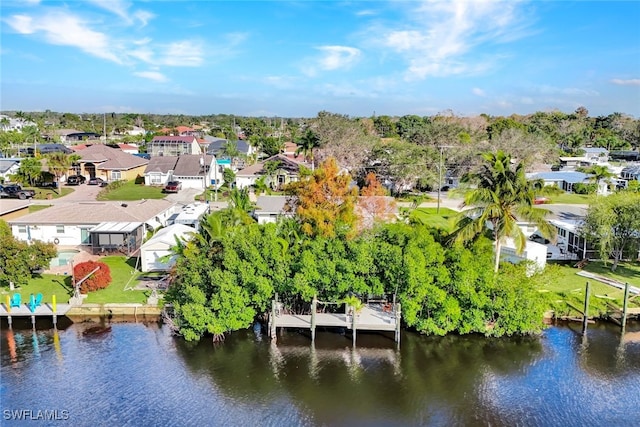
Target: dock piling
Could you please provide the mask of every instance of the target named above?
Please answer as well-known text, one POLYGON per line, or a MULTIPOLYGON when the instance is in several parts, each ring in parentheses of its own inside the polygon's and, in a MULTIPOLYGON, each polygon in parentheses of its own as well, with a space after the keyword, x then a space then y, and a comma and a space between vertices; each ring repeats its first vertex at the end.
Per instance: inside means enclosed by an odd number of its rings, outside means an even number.
POLYGON ((630 286, 628 282, 625 283, 623 302, 623 307, 621 323, 622 331, 624 332, 626 326, 626 322, 628 310, 628 302, 629 290, 630 286))
POLYGON ((586 334, 587 330, 588 320, 588 311, 589 307, 590 291, 590 285, 588 281, 586 282, 585 293, 585 297, 583 315, 583 321, 582 334, 586 334))
POLYGON ((317 304, 317 297, 314 295, 311 306, 311 323, 310 321, 311 336, 312 344, 315 340, 316 318, 317 304))

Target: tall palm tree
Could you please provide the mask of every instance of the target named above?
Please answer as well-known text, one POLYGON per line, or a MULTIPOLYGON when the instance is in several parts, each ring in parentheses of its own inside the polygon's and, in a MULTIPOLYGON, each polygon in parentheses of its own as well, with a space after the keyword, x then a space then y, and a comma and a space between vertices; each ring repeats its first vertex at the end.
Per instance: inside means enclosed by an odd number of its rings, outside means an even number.
POLYGON ((71 167, 73 162, 72 157, 64 153, 60 152, 55 152, 47 155, 46 158, 47 166, 50 173, 54 175, 57 183, 56 187, 60 187, 60 181, 61 177, 67 173, 71 167))
POLYGON ((611 173, 607 167, 602 165, 595 165, 587 169, 586 173, 590 175, 589 180, 597 184, 596 194, 600 193, 599 192, 599 187, 601 182, 605 182, 609 186, 611 182, 611 178, 615 177, 615 174, 611 173))
POLYGON ((513 237, 516 247, 516 253, 521 254, 526 246, 527 239, 517 222, 521 220, 528 221, 538 226, 540 233, 550 239, 555 238, 555 229, 545 218, 550 212, 545 209, 535 207, 534 203, 536 182, 527 180, 523 163, 519 163, 514 169, 511 164, 511 156, 499 151, 495 153, 487 153, 483 155, 485 162, 479 171, 466 174, 461 183, 475 186, 465 191, 463 206, 467 206, 471 209, 461 212, 457 219, 456 230, 452 237, 457 241, 468 241, 484 231, 489 223, 492 228, 493 237, 495 244, 495 258, 494 271, 498 272, 502 244, 507 237, 513 237))
POLYGON ((298 147, 295 153, 297 155, 302 153, 306 160, 310 160, 313 171, 314 169, 314 157, 313 152, 314 148, 319 147, 320 143, 320 139, 311 129, 307 129, 306 131, 300 138, 296 143, 298 147))

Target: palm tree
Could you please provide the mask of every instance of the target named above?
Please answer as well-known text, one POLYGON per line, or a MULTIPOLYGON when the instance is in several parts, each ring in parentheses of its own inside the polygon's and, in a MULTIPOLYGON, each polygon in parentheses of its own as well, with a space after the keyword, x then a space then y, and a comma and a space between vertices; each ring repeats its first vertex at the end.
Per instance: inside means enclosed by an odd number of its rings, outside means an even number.
POLYGON ((56 184, 56 188, 60 186, 60 178, 68 172, 71 167, 73 162, 72 157, 64 153, 60 152, 55 152, 46 156, 47 165, 49 172, 55 176, 57 185, 56 184))
POLYGON ((611 182, 611 178, 615 177, 615 174, 611 173, 607 167, 602 165, 594 165, 585 171, 590 175, 589 180, 597 184, 596 194, 600 193, 599 192, 600 183, 603 181, 607 184, 607 187, 611 182))
POLYGON ((307 129, 306 131, 300 138, 296 143, 298 147, 295 153, 297 155, 301 153, 304 155, 305 159, 311 161, 312 170, 314 170, 314 162, 313 149, 319 146, 319 138, 311 129, 307 129))
POLYGON ((506 237, 511 237, 515 240, 516 253, 521 254, 526 246, 526 237, 518 225, 518 220, 525 220, 537 225, 541 234, 550 239, 555 238, 555 228, 544 218, 549 214, 548 210, 536 207, 534 203, 536 182, 527 180, 523 163, 519 163, 514 169, 511 165, 511 157, 500 150, 496 153, 487 153, 483 155, 485 162, 479 171, 466 174, 462 180, 463 184, 475 184, 475 188, 470 188, 465 192, 463 205, 472 208, 462 212, 457 219, 456 230, 452 236, 457 241, 469 241, 485 230, 489 223, 492 227, 493 237, 495 244, 495 260, 494 271, 498 272, 502 244, 506 237))

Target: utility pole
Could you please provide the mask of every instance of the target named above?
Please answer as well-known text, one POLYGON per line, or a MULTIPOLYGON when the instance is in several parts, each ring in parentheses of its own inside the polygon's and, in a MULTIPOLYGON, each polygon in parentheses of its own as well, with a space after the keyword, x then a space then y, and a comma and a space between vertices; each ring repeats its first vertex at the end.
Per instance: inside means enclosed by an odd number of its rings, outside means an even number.
POLYGON ((441 145, 440 147, 439 145, 440 151, 440 157, 438 170, 439 172, 438 188, 437 205, 437 214, 439 214, 440 210, 441 186, 442 188, 442 179, 443 157, 443 153, 445 148, 453 148, 453 146, 447 145, 441 145))

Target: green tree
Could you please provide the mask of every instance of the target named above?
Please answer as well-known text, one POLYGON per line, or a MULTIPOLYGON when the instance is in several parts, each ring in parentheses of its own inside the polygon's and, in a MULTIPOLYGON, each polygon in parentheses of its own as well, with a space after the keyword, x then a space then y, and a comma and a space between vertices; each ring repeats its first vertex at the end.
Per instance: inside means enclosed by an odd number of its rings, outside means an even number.
POLYGON ((586 173, 589 174, 589 180, 597 185, 597 194, 601 193, 600 192, 600 184, 604 182, 608 188, 611 184, 611 179, 615 177, 616 175, 610 171, 606 166, 600 165, 594 165, 586 170, 586 173))
POLYGON ((547 238, 554 238, 555 229, 545 218, 549 211, 534 206, 536 183, 527 179, 523 163, 519 163, 514 169, 511 164, 511 157, 500 150, 496 153, 487 153, 483 155, 485 162, 479 171, 466 174, 461 183, 474 186, 465 190, 463 206, 471 208, 460 213, 457 218, 455 231, 453 236, 456 241, 469 241, 485 230, 490 223, 495 245, 495 256, 494 271, 498 272, 502 244, 507 237, 513 237, 517 253, 523 253, 527 240, 523 232, 518 225, 518 221, 527 221, 536 225, 541 233, 547 238))
POLYGON ((19 168, 17 173, 27 182, 32 186, 34 185, 34 180, 39 177, 42 171, 42 164, 39 158, 32 157, 26 157, 21 160, 19 168))
POLYGON ((47 267, 51 259, 55 257, 57 253, 55 245, 51 243, 45 243, 37 240, 30 243, 19 240, 12 236, 10 227, 4 220, 0 220, 0 286, 6 286, 13 283, 17 285, 25 285, 33 276, 33 272, 41 268, 47 267))
POLYGON ((58 188, 60 185, 60 180, 62 176, 68 173, 77 155, 69 155, 64 153, 58 152, 54 152, 46 156, 46 164, 49 172, 54 175, 58 188))
POLYGON ((305 132, 296 143, 298 147, 295 153, 297 155, 302 153, 306 161, 311 161, 312 170, 314 170, 314 159, 313 150, 318 147, 319 147, 320 141, 318 137, 311 129, 307 129, 305 132))
POLYGON ((600 197, 592 201, 588 208, 582 229, 583 236, 596 242, 601 256, 605 260, 613 258, 612 270, 616 269, 618 264, 623 258, 625 251, 633 256, 637 255, 640 242, 638 235, 640 231, 640 193, 621 191, 605 197, 600 197))

